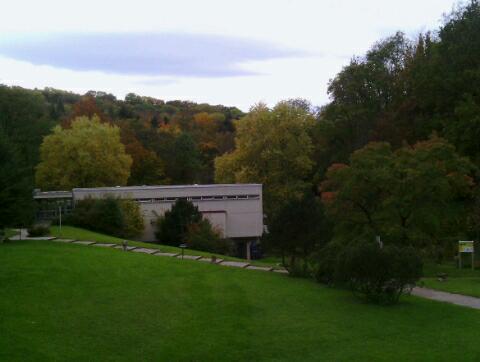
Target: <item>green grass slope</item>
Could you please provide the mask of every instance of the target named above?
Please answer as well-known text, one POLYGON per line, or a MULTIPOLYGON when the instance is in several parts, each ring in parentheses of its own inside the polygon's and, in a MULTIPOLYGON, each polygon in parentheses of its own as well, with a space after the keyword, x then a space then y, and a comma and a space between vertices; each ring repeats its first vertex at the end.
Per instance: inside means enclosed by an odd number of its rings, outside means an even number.
POLYGON ((112 249, 51 242, 24 241, 0 244, 0 361, 7 361, 217 361, 412 361, 479 361, 478 327, 480 323, 480 311, 409 297, 396 307, 383 307, 361 304, 349 292, 330 289, 307 280, 295 279, 273 273, 238 269, 206 264, 200 262, 124 252, 112 249))
MULTIPOLYGON (((51 235, 60 238, 80 240, 89 240, 101 243, 123 244, 122 243, 124 239, 119 238, 72 226, 62 226, 62 230, 57 226, 51 226, 50 231, 51 235)), ((136 241, 129 240, 127 245, 153 249, 158 249, 162 252, 167 253, 181 253, 182 249, 174 246, 136 241)), ((223 258, 221 259, 246 262, 247 260, 219 254, 214 254, 203 251, 188 249, 184 249, 184 255, 198 255, 206 257, 210 257, 214 255, 218 258, 223 258)), ((252 260, 248 262, 253 265, 274 267, 276 269, 282 269, 284 268, 279 266, 280 258, 270 258, 267 260, 252 260)))
POLYGON ((5 232, 5 237, 8 238, 9 238, 18 234, 18 232, 16 230, 12 229, 6 229, 5 232))
POLYGON ((459 269, 452 263, 436 264, 431 263, 426 264, 424 273, 426 277, 422 279, 423 286, 430 288, 444 291, 454 293, 472 296, 480 298, 480 269, 472 270, 468 268, 459 269), (447 274, 447 279, 443 281, 439 281, 437 276, 439 273, 443 273, 447 274))
MULTIPOLYGON (((88 240, 103 243, 109 243, 122 244, 124 239, 108 235, 103 234, 88 230, 71 226, 62 226, 61 231, 58 226, 52 226, 50 229, 52 236, 56 236, 58 238, 62 238, 80 240, 88 240)), ((181 248, 167 245, 134 241, 129 240, 127 245, 161 250, 162 252, 181 253, 181 248)), ((198 255, 208 257, 214 255, 222 259, 245 262, 247 260, 218 254, 214 254, 207 252, 189 249, 184 249, 184 255, 198 255)), ((279 269, 284 269, 278 266, 280 260, 277 258, 270 258, 266 261, 260 260, 253 260, 248 262, 251 264, 261 266, 270 266, 279 269)))

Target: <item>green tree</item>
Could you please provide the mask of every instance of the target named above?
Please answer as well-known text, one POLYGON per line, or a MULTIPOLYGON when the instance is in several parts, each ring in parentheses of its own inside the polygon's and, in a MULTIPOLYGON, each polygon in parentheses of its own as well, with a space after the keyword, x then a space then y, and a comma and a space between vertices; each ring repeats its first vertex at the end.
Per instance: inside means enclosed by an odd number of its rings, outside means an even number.
POLYGON ((7 138, 16 148, 20 161, 27 166, 34 167, 38 161, 38 149, 42 141, 43 136, 49 133, 54 124, 48 117, 48 111, 45 100, 40 91, 34 91, 25 89, 18 87, 9 87, 0 85, 0 127, 7 138))
POLYGON ((330 228, 324 214, 322 204, 312 195, 307 194, 300 200, 293 199, 286 203, 284 207, 278 211, 268 225, 268 233, 264 238, 266 245, 266 249, 271 253, 281 256, 283 265, 287 267, 292 274, 299 274, 305 276, 310 272, 309 267, 309 258, 314 250, 323 246, 330 240, 330 228))
POLYGON ((219 183, 260 183, 264 185, 265 210, 271 216, 285 204, 290 199, 300 199, 304 193, 311 185, 308 179, 313 165, 311 158, 313 148, 310 133, 314 120, 312 113, 301 103, 290 101, 279 102, 272 110, 261 103, 250 110, 248 115, 237 123, 237 131, 235 139, 236 147, 234 151, 217 158, 215 162, 215 181, 219 183))
POLYGON ((164 244, 178 246, 179 244, 184 242, 190 226, 193 224, 198 224, 202 220, 202 216, 197 207, 195 206, 189 201, 183 198, 179 198, 172 207, 171 210, 166 211, 164 215, 157 220, 157 230, 155 234, 158 241, 164 244))
POLYGON ((454 116, 448 121, 443 122, 445 123, 444 133, 446 138, 455 145, 460 152, 465 155, 469 155, 476 165, 480 166, 480 102, 476 102, 475 98, 470 95, 466 95, 463 100, 459 101, 456 106, 454 116))
POLYGON ((122 215, 122 237, 129 238, 134 238, 139 236, 143 232, 144 228, 144 220, 140 208, 139 204, 135 200, 127 199, 120 199, 119 204, 122 215))
POLYGON ((65 223, 84 228, 124 238, 131 238, 138 237, 142 232, 144 228, 143 219, 139 205, 136 201, 128 199, 121 199, 108 195, 104 198, 97 199, 93 198, 88 198, 77 201, 73 213, 66 218, 65 223))
MULTIPOLYGON (((332 100, 322 111, 322 117, 336 123, 335 136, 340 139, 343 149, 349 154, 355 150, 360 148, 376 138, 377 126, 388 114, 391 108, 402 101, 408 87, 403 77, 404 72, 413 51, 413 46, 403 33, 399 32, 375 44, 364 57, 356 57, 333 78, 328 87, 328 92, 332 100)), ((382 134, 379 138, 384 139, 382 134)))
POLYGON ((120 126, 121 130, 121 140, 125 147, 126 153, 131 156, 132 162, 130 176, 128 180, 128 185, 152 185, 165 183, 164 165, 155 152, 145 148, 135 135, 134 131, 123 121, 120 126))
POLYGON ((388 143, 372 143, 354 153, 351 157, 349 165, 333 165, 327 173, 327 178, 322 184, 322 197, 330 217, 335 225, 336 237, 345 241, 362 239, 373 240, 376 235, 380 235, 387 242, 414 246, 418 248, 443 248, 445 241, 460 237, 465 231, 468 208, 472 195, 474 166, 469 160, 458 155, 454 147, 443 139, 434 136, 427 141, 417 143, 414 147, 405 146, 394 153, 388 143))
POLYGON ((28 172, 29 168, 25 166, 15 146, 9 142, 0 127, 0 224, 0 230, 7 227, 28 225, 31 221, 33 216, 32 183, 31 178, 28 172))
POLYGON ((126 154, 124 145, 120 142, 120 132, 118 127, 100 123, 97 117, 90 118, 80 117, 73 121, 70 129, 63 129, 59 126, 55 127, 52 134, 45 137, 40 149, 41 161, 37 167, 36 174, 36 183, 40 188, 55 190, 66 190, 78 187, 95 187, 121 185, 126 185, 129 176, 132 160, 130 156, 126 154))
POLYGON ((192 249, 227 255, 232 251, 232 241, 226 239, 222 239, 217 231, 212 226, 208 219, 203 219, 198 222, 190 224, 187 228, 187 232, 185 236, 185 241, 192 249))
POLYGON ((119 199, 118 199, 110 195, 102 199, 88 198, 77 201, 72 214, 65 219, 64 223, 111 235, 122 237, 123 221, 122 212, 119 199))
POLYGON ((167 162, 166 173, 171 180, 173 184, 191 184, 196 182, 198 173, 199 173, 201 167, 200 154, 192 137, 188 133, 182 132, 175 140, 174 147, 174 151, 172 159, 165 161, 167 162))
POLYGON ((433 67, 438 75, 431 79, 430 95, 437 98, 436 106, 445 119, 451 118, 459 101, 460 103, 467 94, 479 103, 480 75, 480 3, 476 0, 472 0, 459 7, 445 18, 445 22, 438 34, 439 41, 437 42, 433 67))
POLYGON ((322 199, 326 207, 327 213, 335 225, 335 235, 345 240, 366 237, 372 239, 376 235, 381 235, 382 213, 382 203, 395 180, 393 174, 393 154, 389 143, 372 143, 353 153, 350 158, 350 164, 332 164, 327 172, 326 180, 321 183, 322 199))

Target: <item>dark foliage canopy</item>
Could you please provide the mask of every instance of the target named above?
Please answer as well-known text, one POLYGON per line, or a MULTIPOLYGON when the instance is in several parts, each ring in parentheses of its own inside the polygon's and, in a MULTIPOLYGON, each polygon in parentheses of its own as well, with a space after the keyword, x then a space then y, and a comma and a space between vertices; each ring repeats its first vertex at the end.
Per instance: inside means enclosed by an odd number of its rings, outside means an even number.
POLYGON ((195 206, 189 201, 183 198, 179 198, 169 211, 165 212, 164 216, 159 218, 157 222, 157 227, 156 238, 160 243, 170 245, 177 246, 185 241, 186 236, 190 226, 193 224, 197 224, 201 222, 202 216, 197 207, 195 206))

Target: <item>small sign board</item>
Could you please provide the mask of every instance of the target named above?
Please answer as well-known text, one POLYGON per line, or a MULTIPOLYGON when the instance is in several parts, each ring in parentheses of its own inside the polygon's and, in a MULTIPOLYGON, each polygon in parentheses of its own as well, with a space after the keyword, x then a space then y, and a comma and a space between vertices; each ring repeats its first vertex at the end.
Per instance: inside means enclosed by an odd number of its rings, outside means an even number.
POLYGON ((474 241, 459 241, 459 252, 462 253, 474 253, 474 241))

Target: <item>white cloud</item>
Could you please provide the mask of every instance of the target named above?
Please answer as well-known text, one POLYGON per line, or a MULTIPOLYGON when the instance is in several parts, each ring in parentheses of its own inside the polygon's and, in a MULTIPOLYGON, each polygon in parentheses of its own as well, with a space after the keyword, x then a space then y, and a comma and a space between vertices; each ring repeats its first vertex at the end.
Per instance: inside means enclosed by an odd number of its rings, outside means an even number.
POLYGON ((98 72, 77 72, 39 66, 4 59, 0 59, 0 79, 5 79, 12 83, 28 87, 50 86, 80 92, 92 89, 103 90, 121 96, 130 91, 166 99, 186 99, 239 106, 246 110, 253 103, 263 100, 271 104, 281 99, 292 97, 304 97, 319 105, 327 101, 326 90, 328 80, 346 64, 351 56, 363 54, 374 42, 398 29, 413 35, 423 30, 437 28, 444 12, 450 12, 455 0, 405 0, 401 2, 390 0, 257 0, 230 1, 224 0, 202 0, 151 1, 139 0, 132 2, 87 0, 77 3, 62 1, 17 1, 2 5, 0 23, 0 34, 24 32, 174 32, 231 36, 266 42, 323 55, 306 58, 261 61, 243 63, 242 68, 261 75, 256 76, 220 78, 187 78, 183 76, 169 77, 168 81, 150 81, 144 77, 117 75, 108 75, 98 72))

